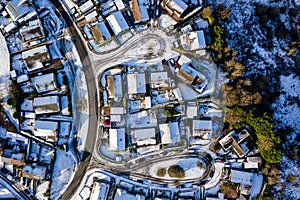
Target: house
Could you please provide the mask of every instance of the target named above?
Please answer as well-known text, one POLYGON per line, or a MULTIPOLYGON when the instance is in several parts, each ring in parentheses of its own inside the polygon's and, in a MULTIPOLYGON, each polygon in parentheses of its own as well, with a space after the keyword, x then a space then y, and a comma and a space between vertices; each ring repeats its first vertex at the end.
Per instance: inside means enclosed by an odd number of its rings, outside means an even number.
POLYGON ((102 12, 102 16, 106 16, 109 15, 109 14, 114 12, 117 11, 117 8, 115 4, 112 0, 110 0, 102 4, 101 5, 100 7, 102 12))
POLYGON ((189 102, 187 106, 186 113, 186 115, 188 119, 192 119, 197 116, 198 116, 198 108, 196 104, 197 103, 191 102, 189 102))
POLYGON ((155 128, 146 128, 144 129, 137 129, 131 130, 131 133, 135 142, 136 142, 137 146, 154 145, 156 144, 156 135, 155 128))
POLYGON ((7 131, 6 136, 7 140, 8 140, 13 143, 17 143, 20 146, 26 147, 29 143, 29 139, 28 139, 17 133, 12 133, 14 132, 7 131))
POLYGON ((125 9, 125 6, 122 0, 114 0, 114 3, 119 11, 125 9))
POLYGON ((116 102, 123 98, 122 85, 122 79, 121 75, 112 75, 114 76, 108 75, 110 76, 106 76, 106 79, 108 95, 109 98, 114 98, 116 102))
POLYGON ((25 82, 29 80, 29 78, 27 74, 22 74, 24 75, 17 76, 17 83, 20 84, 25 82))
POLYGON ((124 151, 125 149, 125 130, 124 128, 120 128, 116 129, 110 128, 109 131, 109 150, 114 151, 124 151))
POLYGON ((184 55, 181 55, 177 62, 179 66, 185 65, 186 64, 190 64, 192 61, 190 58, 184 55))
POLYGON ((107 39, 111 38, 111 35, 104 22, 100 22, 98 23, 94 26, 91 29, 92 34, 95 40, 98 44, 102 41, 107 39))
POLYGON ((87 12, 94 7, 94 5, 92 1, 91 0, 88 0, 80 6, 79 7, 79 11, 80 9, 81 13, 86 13, 87 12))
POLYGON ((127 92, 130 97, 130 95, 139 94, 145 94, 146 92, 146 81, 145 74, 143 73, 134 73, 132 74, 127 74, 127 82, 128 88, 127 92))
POLYGON ((44 38, 44 32, 41 24, 39 19, 37 19, 29 21, 27 26, 22 26, 19 30, 23 42, 27 42, 44 38))
POLYGON ((21 105, 21 110, 24 111, 34 111, 33 104, 33 100, 30 100, 27 98, 26 97, 21 105))
POLYGON ((96 182, 94 182, 93 185, 92 191, 90 195, 90 200, 96 200, 107 199, 108 194, 110 187, 110 186, 111 185, 102 183, 96 182))
POLYGON ((150 4, 151 3, 147 0, 133 0, 131 3, 131 7, 133 14, 133 18, 134 16, 135 23, 144 22, 148 21, 150 19, 149 17, 148 8, 150 4))
POLYGON ((208 82, 207 78, 201 73, 189 65, 183 65, 179 68, 175 68, 177 69, 175 71, 177 76, 186 83, 191 85, 194 89, 196 91, 199 93, 202 93, 208 82))
POLYGON ((118 11, 111 14, 105 19, 108 21, 108 22, 115 35, 116 35, 124 31, 129 29, 129 27, 123 15, 120 11, 118 11))
POLYGON ((43 97, 35 97, 33 103, 34 110, 36 114, 42 114, 55 113, 60 111, 60 107, 59 98, 58 96, 45 96, 43 97))
POLYGON ((55 90, 57 89, 56 80, 55 82, 55 77, 54 73, 49 73, 51 74, 46 74, 38 76, 35 77, 31 79, 33 84, 36 89, 38 93, 43 93, 55 90))
POLYGON ((38 137, 44 138, 46 141, 55 142, 57 141, 58 123, 59 122, 50 121, 36 120, 34 127, 34 135, 38 137))
POLYGON ((11 165, 22 166, 26 164, 25 159, 25 153, 15 152, 13 150, 9 149, 5 149, 2 154, 1 157, 1 161, 7 164, 11 165))
POLYGON ((192 132, 193 137, 201 137, 203 139, 209 139, 212 133, 212 121, 210 120, 193 120, 193 134, 192 132))
POLYGON ((162 6, 168 13, 171 17, 177 21, 179 21, 181 18, 184 12, 187 10, 188 6, 184 1, 180 0, 163 0, 162 2, 162 6))
POLYGON ((87 23, 92 23, 97 21, 98 20, 97 18, 99 14, 98 14, 97 10, 93 10, 92 12, 85 13, 84 15, 84 19, 85 19, 87 23))
POLYGON ((252 181, 253 173, 247 172, 236 170, 231 169, 230 181, 234 183, 242 184, 251 186, 252 185, 252 181))
POLYGON ((189 32, 185 34, 180 36, 180 40, 182 47, 186 50, 192 50, 204 49, 206 47, 206 43, 203 30, 201 30, 197 31, 189 32))
POLYGON ((22 170, 22 176, 26 178, 38 180, 42 180, 46 178, 47 167, 38 165, 25 165, 22 170))
POLYGON ((174 143, 180 142, 180 138, 178 122, 170 122, 172 123, 159 124, 160 133, 161 139, 161 143, 164 144, 176 144, 174 143))
POLYGON ((46 45, 43 45, 41 46, 27 50, 22 52, 22 59, 24 59, 26 64, 27 64, 27 70, 30 72, 40 69, 44 67, 42 63, 50 60, 50 55, 49 57, 48 51, 46 45))
POLYGON ((11 2, 10 0, 5 8, 5 10, 10 17, 13 21, 16 21, 16 19, 21 17, 32 11, 32 9, 30 9, 28 2, 25 0, 12 0, 11 2))
POLYGON ((168 73, 164 71, 165 72, 157 72, 151 73, 150 78, 151 80, 150 85, 151 83, 151 88, 155 89, 164 88, 169 88, 169 84, 170 80, 169 81, 168 73))

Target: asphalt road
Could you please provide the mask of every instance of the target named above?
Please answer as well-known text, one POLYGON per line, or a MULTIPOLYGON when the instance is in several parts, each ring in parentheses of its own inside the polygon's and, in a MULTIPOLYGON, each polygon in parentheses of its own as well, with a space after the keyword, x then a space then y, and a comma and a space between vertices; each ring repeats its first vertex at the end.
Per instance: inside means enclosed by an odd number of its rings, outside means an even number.
MULTIPOLYGON (((89 56, 84 44, 72 21, 67 13, 66 13, 58 0, 51 1, 61 15, 65 21, 68 27, 72 37, 73 42, 74 42, 81 59, 83 65, 82 69, 85 75, 87 85, 89 100, 88 98, 89 106, 89 119, 88 134, 85 146, 85 151, 82 157, 82 159, 78 166, 77 170, 73 179, 66 190, 63 194, 60 199, 64 199, 69 200, 74 195, 78 188, 82 180, 89 165, 96 141, 97 131, 97 108, 98 110, 97 101, 97 93, 95 77, 92 64, 90 60, 89 56)), ((76 102, 80 100, 74 98, 76 104, 81 102, 76 102)))

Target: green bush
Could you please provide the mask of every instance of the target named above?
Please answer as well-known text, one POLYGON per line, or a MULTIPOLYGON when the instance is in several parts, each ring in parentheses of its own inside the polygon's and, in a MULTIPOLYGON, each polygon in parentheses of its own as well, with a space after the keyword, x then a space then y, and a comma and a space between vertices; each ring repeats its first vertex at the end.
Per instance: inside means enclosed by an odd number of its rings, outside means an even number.
POLYGON ((162 177, 164 177, 166 174, 166 169, 164 168, 159 168, 157 171, 157 176, 162 177))
POLYGON ((174 165, 170 167, 169 166, 168 172, 169 176, 175 178, 183 178, 185 176, 185 172, 184 172, 183 168, 182 168, 178 165, 174 165))

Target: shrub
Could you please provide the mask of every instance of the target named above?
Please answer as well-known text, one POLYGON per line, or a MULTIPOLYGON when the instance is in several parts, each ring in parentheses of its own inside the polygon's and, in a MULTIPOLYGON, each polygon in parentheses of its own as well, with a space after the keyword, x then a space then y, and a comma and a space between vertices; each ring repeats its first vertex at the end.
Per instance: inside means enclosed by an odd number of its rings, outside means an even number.
POLYGON ((203 169, 205 168, 204 164, 202 162, 198 162, 197 165, 198 168, 203 169))
POLYGON ((174 165, 170 167, 169 166, 168 173, 170 177, 179 178, 183 178, 185 176, 185 172, 184 172, 183 168, 178 165, 174 165))
POLYGON ((157 171, 157 176, 162 177, 166 175, 166 169, 164 168, 159 168, 157 171))

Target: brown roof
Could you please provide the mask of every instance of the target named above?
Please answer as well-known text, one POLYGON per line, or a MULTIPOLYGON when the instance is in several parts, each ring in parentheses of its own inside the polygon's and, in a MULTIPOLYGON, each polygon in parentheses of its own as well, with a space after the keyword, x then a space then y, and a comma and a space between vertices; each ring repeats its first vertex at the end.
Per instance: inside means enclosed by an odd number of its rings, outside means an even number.
POLYGON ((135 21, 140 21, 142 19, 141 16, 138 3, 137 0, 133 0, 132 3, 132 8, 133 14, 135 21))
POLYGON ((104 40, 102 35, 98 27, 98 25, 97 27, 96 25, 92 27, 91 30, 92 34, 94 37, 97 43, 98 43, 104 40))

